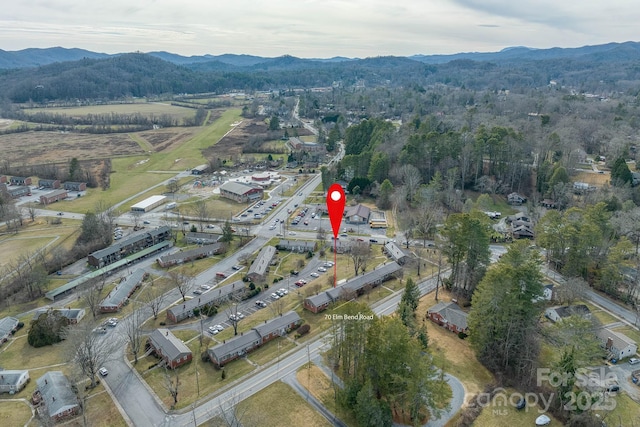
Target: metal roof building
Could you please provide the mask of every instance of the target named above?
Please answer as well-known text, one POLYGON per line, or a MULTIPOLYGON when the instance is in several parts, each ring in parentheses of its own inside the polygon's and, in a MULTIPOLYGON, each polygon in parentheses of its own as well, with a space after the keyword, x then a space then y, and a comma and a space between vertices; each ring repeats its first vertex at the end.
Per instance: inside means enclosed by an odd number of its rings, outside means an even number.
POLYGON ((136 212, 146 212, 151 210, 165 203, 168 197, 161 195, 154 195, 142 201, 131 206, 131 211, 136 212))

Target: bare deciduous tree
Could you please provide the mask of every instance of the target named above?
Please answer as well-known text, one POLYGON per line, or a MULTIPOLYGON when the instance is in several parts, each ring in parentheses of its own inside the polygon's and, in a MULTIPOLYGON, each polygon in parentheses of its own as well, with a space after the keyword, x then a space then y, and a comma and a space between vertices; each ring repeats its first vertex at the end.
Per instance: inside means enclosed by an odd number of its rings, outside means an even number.
POLYGON ((140 307, 133 310, 130 316, 127 317, 123 322, 124 333, 129 342, 130 350, 134 357, 134 364, 137 364, 138 360, 138 356, 144 344, 143 335, 140 328, 145 319, 143 309, 144 308, 140 307))
POLYGON ((173 407, 178 403, 178 398, 179 390, 181 383, 179 378, 179 374, 177 370, 172 370, 165 366, 163 376, 163 386, 169 393, 173 399, 173 407))
POLYGON ((67 327, 64 332, 66 352, 69 356, 67 360, 70 360, 86 378, 90 379, 90 388, 96 387, 98 371, 106 362, 110 360, 118 354, 118 350, 122 344, 121 340, 108 338, 103 334, 97 333, 95 329, 98 323, 89 320, 67 327))
POLYGON ((151 285, 146 288, 143 299, 147 306, 151 309, 153 316, 155 321, 158 317, 159 313, 162 309, 165 298, 165 296, 159 288, 153 286, 153 282, 151 285))
POLYGON ((168 271, 167 275, 170 283, 178 290, 182 297, 184 302, 186 302, 186 295, 189 291, 193 285, 194 281, 194 277, 178 269, 173 269, 168 271))
POLYGON ((199 227, 201 233, 204 229, 205 222, 209 220, 209 209, 205 200, 201 199, 193 203, 191 207, 191 211, 196 218, 199 222, 199 227))
POLYGON ((371 245, 367 242, 357 242, 351 246, 350 251, 350 256, 353 262, 355 275, 365 272, 369 261, 371 258, 371 245))

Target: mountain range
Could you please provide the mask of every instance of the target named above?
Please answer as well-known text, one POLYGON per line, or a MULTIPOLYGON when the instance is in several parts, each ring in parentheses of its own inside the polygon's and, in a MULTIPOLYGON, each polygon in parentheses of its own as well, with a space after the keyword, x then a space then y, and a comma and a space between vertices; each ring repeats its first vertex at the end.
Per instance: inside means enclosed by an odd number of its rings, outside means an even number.
MULTIPOLYGON (((559 59, 569 59, 589 61, 596 60, 623 60, 640 59, 640 43, 631 41, 622 43, 613 43, 575 48, 561 48, 537 49, 526 47, 510 47, 497 52, 482 53, 478 52, 459 53, 448 55, 413 55, 406 58, 427 64, 441 64, 457 60, 468 60, 482 62, 490 61, 495 62, 559 59)), ((302 59, 287 55, 274 58, 240 54, 185 56, 163 51, 147 52, 147 54, 171 63, 198 70, 239 70, 297 69, 329 63, 333 64, 342 62, 355 61, 359 59, 342 57, 302 59)), ((0 50, 0 69, 15 69, 36 67, 58 62, 76 61, 83 59, 105 59, 123 54, 108 54, 75 48, 51 47, 53 48, 32 48, 15 51, 0 50)))

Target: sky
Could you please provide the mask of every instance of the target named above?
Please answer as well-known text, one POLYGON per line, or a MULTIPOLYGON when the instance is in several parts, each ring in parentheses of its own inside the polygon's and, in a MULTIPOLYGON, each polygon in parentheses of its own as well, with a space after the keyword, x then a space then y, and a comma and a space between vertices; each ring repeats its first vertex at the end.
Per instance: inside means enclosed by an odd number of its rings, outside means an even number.
POLYGON ((507 47, 524 46, 535 48, 570 47, 639 40, 640 8, 635 0, 295 0, 20 0, 0 0, 0 49, 11 51, 20 49, 54 47, 79 48, 106 53, 166 51, 187 56, 208 54, 217 55, 227 53, 274 57, 287 54, 303 58, 398 56, 444 54, 464 52, 495 52, 507 47))

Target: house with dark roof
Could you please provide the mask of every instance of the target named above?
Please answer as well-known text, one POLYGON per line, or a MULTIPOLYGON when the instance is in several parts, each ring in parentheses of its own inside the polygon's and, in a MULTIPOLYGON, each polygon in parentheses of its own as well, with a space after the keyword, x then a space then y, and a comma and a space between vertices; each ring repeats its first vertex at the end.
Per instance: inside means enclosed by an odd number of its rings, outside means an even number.
POLYGON ((300 240, 280 239, 277 245, 277 250, 282 250, 301 253, 314 252, 316 247, 316 242, 314 241, 300 240))
POLYGON ((402 268, 397 262, 389 262, 375 269, 358 276, 352 278, 340 285, 318 294, 304 299, 303 304, 304 308, 314 313, 318 313, 327 309, 330 304, 343 299, 351 299, 361 295, 370 287, 375 287, 395 276, 402 268))
POLYGON ((507 198, 508 204, 513 205, 520 205, 526 202, 526 198, 523 196, 515 192, 511 193, 507 196, 507 198))
POLYGON ((80 308, 78 309, 69 309, 71 308, 64 309, 42 308, 35 311, 33 319, 34 321, 38 319, 41 315, 46 313, 50 311, 58 313, 59 315, 68 319, 70 324, 76 324, 86 315, 85 309, 80 308))
POLYGON ((291 311, 275 318, 268 320, 252 329, 222 343, 208 349, 208 354, 212 363, 218 367, 221 367, 228 363, 249 353, 264 344, 280 336, 284 336, 301 325, 303 321, 296 312, 291 311))
POLYGON ((428 309, 427 314, 430 320, 439 325, 444 327, 449 330, 456 333, 468 333, 468 325, 467 320, 468 314, 461 309, 455 302, 441 302, 428 309))
POLYGON ((4 370, 0 369, 0 393, 8 393, 12 395, 19 392, 25 387, 30 380, 29 371, 27 370, 4 370))
POLYGON ((596 335, 602 346, 608 353, 609 357, 618 359, 619 360, 635 355, 638 349, 637 344, 630 338, 622 333, 603 327, 596 331, 596 335))
POLYGON ((232 298, 237 297, 241 298, 247 290, 245 283, 239 280, 230 284, 217 288, 209 290, 196 298, 189 299, 172 307, 167 310, 167 319, 173 323, 177 323, 181 321, 194 316, 194 310, 201 310, 207 306, 217 306, 227 301, 232 298))
POLYGON ((176 253, 161 256, 157 259, 157 263, 164 268, 179 264, 185 263, 194 260, 201 259, 220 254, 225 252, 227 247, 226 243, 216 243, 197 247, 184 251, 174 252, 176 253))
POLYGON ((137 288, 141 286, 142 282, 148 275, 143 269, 137 269, 128 277, 117 285, 99 305, 99 309, 101 313, 106 313, 117 312, 126 302, 130 296, 134 293, 137 288))
POLYGON ((371 210, 367 207, 361 204, 356 204, 358 205, 348 207, 345 211, 345 215, 344 213, 346 223, 355 224, 364 224, 368 223, 371 210))
POLYGON ((63 183, 64 190, 65 189, 69 191, 86 191, 87 185, 85 182, 74 182, 68 181, 63 183))
POLYGON ((161 358, 169 368, 174 369, 192 360, 192 352, 184 343, 184 342, 173 335, 172 332, 164 328, 153 330, 153 332, 149 335, 148 343, 155 353, 157 357, 161 358))
POLYGON ((561 321, 571 316, 575 315, 583 317, 588 317, 592 314, 589 309, 586 305, 580 304, 581 305, 562 306, 550 307, 545 310, 545 316, 552 321, 555 322, 561 321))
POLYGON ((0 344, 5 342, 16 332, 18 328, 19 320, 13 317, 5 317, 0 320, 0 344))
POLYGON ((48 189, 58 189, 62 186, 60 180, 56 179, 39 179, 38 182, 38 186, 41 187, 48 189))
POLYGON ((171 228, 168 226, 162 226, 155 229, 152 229, 139 234, 134 235, 113 244, 106 248, 91 253, 87 258, 88 263, 92 266, 100 268, 118 261, 130 255, 142 250, 153 246, 157 244, 171 239, 171 228))
POLYGON ((40 203, 44 205, 48 205, 55 202, 66 199, 68 196, 67 190, 61 189, 56 189, 52 191, 40 196, 40 203))
POLYGON ((191 243, 207 245, 213 244, 218 242, 221 238, 222 234, 211 233, 201 232, 186 232, 185 237, 187 243, 191 243))
POLYGON ((37 388, 32 397, 32 403, 36 406, 38 411, 42 417, 47 417, 55 423, 74 416, 80 412, 80 406, 76 395, 73 390, 70 382, 62 372, 58 371, 49 371, 36 380, 37 384, 37 388))
POLYGON ((28 186, 32 185, 32 179, 29 177, 22 177, 12 176, 9 181, 11 185, 20 186, 28 186))
POLYGON ((250 266, 248 271, 247 276, 250 280, 255 282, 260 281, 266 279, 269 269, 270 264, 277 249, 273 246, 264 246, 260 251, 256 258, 250 266))

